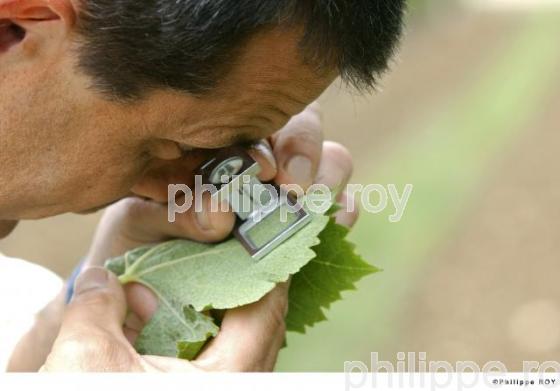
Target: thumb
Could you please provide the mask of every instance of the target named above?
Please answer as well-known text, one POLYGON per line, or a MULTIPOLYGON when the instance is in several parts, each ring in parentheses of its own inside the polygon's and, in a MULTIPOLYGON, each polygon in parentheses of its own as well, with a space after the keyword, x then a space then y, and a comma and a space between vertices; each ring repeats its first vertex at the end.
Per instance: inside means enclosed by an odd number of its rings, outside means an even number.
POLYGON ((122 334, 122 326, 126 313, 126 302, 123 289, 117 278, 105 268, 93 267, 84 270, 76 279, 73 298, 66 311, 60 333, 61 337, 68 333, 75 334, 77 330, 90 330, 95 329, 115 335, 122 334))
POLYGON ((194 363, 199 368, 207 370, 215 370, 235 372, 269 372, 273 370, 278 354, 284 343, 286 330, 285 319, 288 308, 288 299, 289 283, 282 283, 258 302, 252 304, 227 311, 222 322, 220 333, 210 343, 194 363))
POLYGON ((126 312, 126 304, 124 292, 117 278, 110 272, 102 268, 88 268, 77 279, 75 285, 74 296, 65 313, 59 334, 43 370, 56 371, 117 371, 134 368, 134 358, 133 349, 125 338, 122 328, 126 312))

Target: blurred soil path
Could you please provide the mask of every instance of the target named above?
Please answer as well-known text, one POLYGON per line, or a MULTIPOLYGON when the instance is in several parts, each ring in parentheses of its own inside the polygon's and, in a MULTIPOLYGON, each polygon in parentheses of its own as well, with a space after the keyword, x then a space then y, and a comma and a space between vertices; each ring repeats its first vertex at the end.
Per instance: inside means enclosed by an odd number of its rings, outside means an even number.
POLYGON ((497 360, 502 361, 511 371, 521 371, 523 360, 543 361, 560 359, 560 90, 560 77, 550 85, 550 97, 532 122, 524 130, 523 137, 502 156, 497 158, 495 168, 480 184, 480 193, 467 210, 461 227, 450 235, 445 245, 432 258, 429 268, 425 270, 411 301, 404 310, 408 315, 403 327, 406 332, 399 343, 400 347, 417 352, 428 352, 428 359, 454 362, 462 360, 476 360, 481 364, 497 360))

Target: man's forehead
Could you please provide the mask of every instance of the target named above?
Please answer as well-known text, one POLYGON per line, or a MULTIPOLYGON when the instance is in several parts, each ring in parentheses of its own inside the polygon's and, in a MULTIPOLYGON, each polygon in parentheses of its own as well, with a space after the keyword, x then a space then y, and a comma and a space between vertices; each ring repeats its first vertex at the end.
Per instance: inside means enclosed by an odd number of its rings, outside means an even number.
POLYGON ((262 123, 268 121, 276 125, 280 122, 285 122, 292 116, 302 111, 308 105, 318 98, 337 76, 337 69, 321 70, 304 62, 299 47, 301 39, 301 34, 299 30, 278 27, 260 32, 244 45, 227 75, 209 95, 210 100, 220 101, 238 113, 246 115, 251 121, 250 125, 258 128, 267 125, 262 123))
POLYGON ((226 77, 221 81, 216 90, 226 90, 230 88, 238 88, 239 84, 245 84, 261 90, 287 89, 299 86, 303 91, 308 90, 312 93, 320 88, 324 88, 325 80, 330 80, 336 76, 336 69, 321 69, 305 62, 300 46, 303 35, 303 28, 279 26, 277 27, 264 29, 256 33, 241 46, 230 67, 226 77))

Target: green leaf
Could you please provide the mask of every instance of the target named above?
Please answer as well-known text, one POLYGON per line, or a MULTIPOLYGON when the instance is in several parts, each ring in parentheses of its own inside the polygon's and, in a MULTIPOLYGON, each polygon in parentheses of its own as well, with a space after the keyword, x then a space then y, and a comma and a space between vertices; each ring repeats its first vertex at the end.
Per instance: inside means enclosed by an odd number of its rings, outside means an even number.
POLYGON ((290 304, 287 320, 288 330, 301 332, 325 318, 324 311, 335 301, 340 299, 342 291, 355 289, 354 284, 361 278, 378 270, 364 261, 354 250, 354 245, 346 240, 348 229, 336 224, 332 217, 316 215, 309 224, 263 259, 257 262, 249 255, 240 242, 235 239, 216 245, 180 240, 172 241, 155 246, 138 248, 107 262, 107 267, 119 276, 122 283, 137 282, 149 287, 161 301, 158 310, 136 340, 136 350, 143 354, 178 357, 188 359, 194 358, 208 339, 216 335, 219 329, 210 317, 202 312, 213 309, 224 310, 256 302, 273 289, 278 283, 287 281, 293 275, 289 294, 290 304))
POLYGON ((332 218, 319 236, 320 244, 312 248, 316 253, 316 257, 294 275, 291 283, 289 295, 289 310, 286 322, 288 330, 305 333, 306 327, 310 327, 321 321, 326 320, 324 310, 329 308, 332 303, 341 299, 341 292, 349 290, 355 290, 355 283, 366 276, 380 271, 364 261, 362 257, 356 254, 354 245, 346 239, 349 232, 348 228, 337 224, 332 218))
POLYGON ((316 215, 309 224, 264 258, 257 262, 248 253, 238 240, 234 239, 216 245, 199 243, 182 240, 171 241, 152 247, 145 247, 133 250, 121 257, 109 261, 106 266, 118 275, 123 284, 133 282, 139 283, 151 288, 161 302, 154 317, 142 331, 135 347, 144 354, 178 356, 187 349, 193 355, 193 347, 216 333, 216 326, 210 324, 207 317, 192 317, 198 312, 213 309, 229 309, 256 302, 273 289, 278 283, 287 281, 291 275, 295 274, 316 255, 311 248, 319 243, 318 235, 328 223, 329 217, 316 215), (194 311, 186 310, 191 307, 194 311))
POLYGON ((209 338, 215 336, 219 329, 214 323, 213 319, 199 312, 188 306, 182 306, 176 303, 172 304, 164 300, 160 300, 160 307, 146 326, 137 339, 135 346, 137 351, 141 354, 147 354, 161 356, 177 357, 185 359, 193 359, 209 338))

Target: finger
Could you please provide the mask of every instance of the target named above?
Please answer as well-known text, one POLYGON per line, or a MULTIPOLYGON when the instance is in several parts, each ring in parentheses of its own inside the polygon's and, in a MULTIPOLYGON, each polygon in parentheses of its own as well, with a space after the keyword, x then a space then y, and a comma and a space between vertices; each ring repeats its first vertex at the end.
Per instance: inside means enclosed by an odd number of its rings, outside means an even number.
MULTIPOLYGON (((135 241, 143 241, 147 243, 173 238, 183 238, 203 242, 215 242, 220 241, 227 237, 231 232, 235 223, 235 215, 230 211, 224 211, 219 203, 213 202, 210 193, 204 193, 199 205, 194 200, 191 207, 183 212, 173 214, 174 222, 169 221, 170 214, 169 205, 136 198, 129 198, 122 201, 125 215, 125 221, 127 232, 135 232, 135 241)), ((183 205, 184 200, 176 200, 177 209, 183 205)))
POLYGON ((130 312, 126 319, 124 331, 128 340, 133 344, 145 325, 149 322, 153 315, 157 311, 158 305, 158 300, 156 296, 149 288, 137 283, 126 284, 124 289, 126 298, 128 304, 128 308, 130 312))
POLYGON ((248 150, 249 155, 261 166, 261 170, 258 176, 259 179, 264 182, 270 182, 276 177, 277 173, 277 168, 276 159, 272 151, 272 148, 270 144, 267 140, 261 140, 251 146, 248 150))
POLYGON ((158 300, 155 294, 148 288, 143 285, 135 283, 125 285, 125 293, 129 309, 137 315, 139 321, 144 324, 148 322, 158 308, 158 300))
POLYGON ((133 348, 127 341, 122 330, 122 326, 126 312, 126 304, 124 292, 118 280, 113 274, 102 268, 88 268, 76 280, 73 299, 65 311, 59 334, 44 368, 52 370, 85 370, 89 371, 108 370, 118 370, 125 367, 133 370, 134 356, 133 348))
POLYGON ((328 141, 323 144, 323 152, 320 167, 315 182, 326 185, 332 191, 336 193, 335 199, 341 208, 335 215, 336 220, 339 224, 351 227, 355 224, 359 216, 359 212, 353 197, 348 194, 345 189, 353 173, 353 163, 352 158, 348 150, 338 143, 328 141))
POLYGON ((359 210, 355 202, 354 198, 344 191, 340 196, 339 200, 339 204, 341 208, 335 215, 336 222, 341 225, 349 227, 353 227, 357 221, 359 217, 359 210))
POLYGON ((275 180, 280 184, 297 184, 301 186, 305 189, 312 184, 317 172, 321 158, 323 139, 320 109, 318 104, 312 104, 302 113, 292 118, 286 126, 272 137, 273 152, 278 163, 278 174, 275 180))
POLYGON ((353 163, 351 155, 346 148, 339 144, 334 142, 326 141, 323 145, 323 149, 322 156, 318 172, 315 181, 315 183, 326 185, 332 191, 337 192, 337 201, 351 178, 353 171, 353 163))
POLYGON ((224 317, 220 333, 194 363, 200 368, 207 370, 216 370, 238 372, 248 372, 271 371, 275 364, 278 353, 282 346, 285 338, 285 318, 287 310, 288 283, 280 285, 258 302, 247 306, 227 311, 224 317))
POLYGON ((121 328, 126 314, 126 302, 124 292, 120 283, 114 275, 104 268, 93 267, 84 270, 76 279, 73 298, 66 310, 59 335, 60 336, 90 329, 103 330, 115 335, 122 334, 121 328))
POLYGON ((132 346, 134 345, 136 340, 140 334, 144 324, 134 312, 130 312, 126 317, 123 327, 123 332, 126 338, 132 346))

